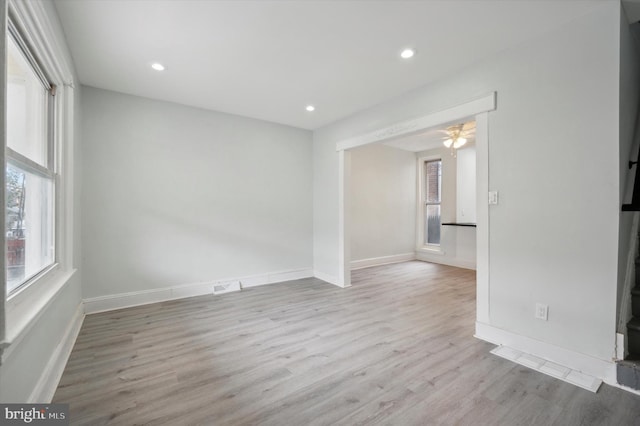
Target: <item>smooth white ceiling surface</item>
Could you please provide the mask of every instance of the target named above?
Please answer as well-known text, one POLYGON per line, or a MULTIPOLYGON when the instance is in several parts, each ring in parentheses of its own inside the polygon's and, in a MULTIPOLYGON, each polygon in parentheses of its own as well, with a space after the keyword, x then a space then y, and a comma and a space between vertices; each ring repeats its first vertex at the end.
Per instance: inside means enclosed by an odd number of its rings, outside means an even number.
POLYGON ((56 6, 72 52, 81 83, 96 87, 266 120, 308 129, 314 129, 411 90, 561 25, 570 25, 571 18, 597 6, 602 0, 498 1, 224 1, 190 0, 56 0, 56 6), (404 46, 414 46, 419 53, 409 61, 401 61, 397 56, 404 46), (168 70, 158 73, 149 67, 155 60, 165 65, 168 70), (303 108, 308 104, 316 105, 316 112, 310 113, 303 108))

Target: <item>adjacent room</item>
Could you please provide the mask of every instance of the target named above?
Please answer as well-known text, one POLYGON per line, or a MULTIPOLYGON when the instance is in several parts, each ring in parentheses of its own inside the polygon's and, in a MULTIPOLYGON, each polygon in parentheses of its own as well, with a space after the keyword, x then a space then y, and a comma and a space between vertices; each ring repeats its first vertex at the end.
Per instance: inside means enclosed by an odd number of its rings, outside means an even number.
POLYGON ((0 120, 4 146, 4 292, 0 313, 0 422, 46 414, 74 425, 427 424, 640 425, 640 288, 636 288, 640 223, 640 22, 640 0, 472 1, 427 1, 1 0, 4 83, 0 92, 5 113, 0 120))

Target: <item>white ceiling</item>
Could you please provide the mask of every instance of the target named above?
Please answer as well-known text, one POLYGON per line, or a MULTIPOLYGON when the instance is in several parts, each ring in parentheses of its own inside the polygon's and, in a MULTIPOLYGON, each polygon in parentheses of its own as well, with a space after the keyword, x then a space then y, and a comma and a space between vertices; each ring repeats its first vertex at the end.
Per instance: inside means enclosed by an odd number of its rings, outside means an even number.
POLYGON ((266 120, 307 129, 314 129, 443 77, 447 74, 564 24, 573 17, 597 6, 602 0, 393 1, 305 1, 105 0, 55 0, 56 5, 76 66, 81 83, 96 87, 266 120), (401 61, 397 54, 405 46, 414 46, 419 53, 409 61, 401 61), (153 71, 149 66, 156 60, 168 68, 163 72, 153 71), (316 112, 310 113, 303 109, 308 104, 316 105, 316 112))

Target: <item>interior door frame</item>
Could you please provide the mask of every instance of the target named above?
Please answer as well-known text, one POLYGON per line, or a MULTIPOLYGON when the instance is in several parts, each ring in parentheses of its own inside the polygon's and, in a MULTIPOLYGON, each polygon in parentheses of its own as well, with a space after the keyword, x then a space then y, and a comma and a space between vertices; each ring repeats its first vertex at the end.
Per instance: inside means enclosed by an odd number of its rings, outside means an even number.
POLYGON ((351 252, 350 229, 351 207, 350 193, 351 183, 351 150, 355 148, 386 141, 399 137, 409 136, 434 127, 473 118, 476 122, 476 194, 477 212, 476 245, 477 267, 476 271, 477 293, 477 321, 489 324, 489 295, 490 291, 489 266, 489 207, 487 198, 489 190, 489 132, 488 113, 496 109, 497 92, 492 92, 482 97, 474 99, 456 106, 424 115, 415 119, 395 123, 380 129, 338 142, 336 146, 339 161, 338 170, 339 185, 338 190, 338 246, 338 285, 345 288, 351 286, 351 252))

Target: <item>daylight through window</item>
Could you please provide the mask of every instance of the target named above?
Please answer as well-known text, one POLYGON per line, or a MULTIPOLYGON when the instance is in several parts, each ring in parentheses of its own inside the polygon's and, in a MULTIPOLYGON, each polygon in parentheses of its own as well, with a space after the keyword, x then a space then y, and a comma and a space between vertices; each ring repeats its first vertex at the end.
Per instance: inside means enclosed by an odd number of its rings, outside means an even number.
POLYGON ((442 164, 442 160, 434 160, 424 162, 425 189, 424 196, 425 207, 424 212, 425 228, 424 245, 440 245, 441 213, 441 190, 442 164))
POLYGON ((8 37, 7 78, 7 149, 6 188, 6 215, 5 222, 6 238, 7 292, 11 293, 55 262, 54 219, 55 178, 53 166, 53 97, 54 89, 47 81, 35 60, 13 27, 8 37))

